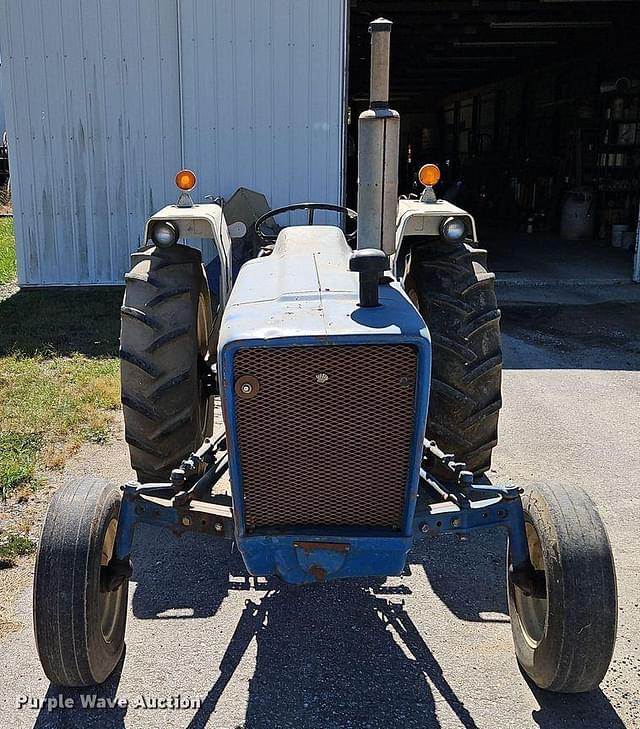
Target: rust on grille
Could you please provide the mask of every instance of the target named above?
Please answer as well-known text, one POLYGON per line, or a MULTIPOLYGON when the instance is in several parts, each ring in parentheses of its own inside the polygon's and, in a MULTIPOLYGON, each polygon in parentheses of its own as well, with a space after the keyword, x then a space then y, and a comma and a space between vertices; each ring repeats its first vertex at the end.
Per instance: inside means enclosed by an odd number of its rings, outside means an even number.
POLYGON ((336 345, 331 346, 255 348, 239 350, 234 356, 234 379, 254 377, 260 385, 255 397, 235 400, 239 462, 242 476, 246 529, 250 532, 261 529, 352 527, 400 530, 403 518, 405 493, 415 421, 415 394, 418 356, 414 347, 407 345, 336 345))

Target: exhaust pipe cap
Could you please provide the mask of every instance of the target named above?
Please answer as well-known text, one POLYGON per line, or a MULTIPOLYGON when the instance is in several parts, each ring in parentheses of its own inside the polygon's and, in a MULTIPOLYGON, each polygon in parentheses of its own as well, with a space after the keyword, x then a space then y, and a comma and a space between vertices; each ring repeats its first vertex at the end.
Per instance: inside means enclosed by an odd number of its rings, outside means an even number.
POLYGON ((380 279, 389 266, 388 256, 381 249, 373 248, 366 248, 355 251, 349 259, 349 270, 359 273, 359 307, 374 307, 379 305, 378 290, 380 279))

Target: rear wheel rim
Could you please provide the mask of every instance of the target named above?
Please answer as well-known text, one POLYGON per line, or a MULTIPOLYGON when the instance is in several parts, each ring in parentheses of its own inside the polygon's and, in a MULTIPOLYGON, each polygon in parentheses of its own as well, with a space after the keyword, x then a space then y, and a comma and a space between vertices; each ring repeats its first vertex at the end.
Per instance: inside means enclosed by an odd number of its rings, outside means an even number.
MULTIPOLYGON (((531 648, 536 648, 544 637, 548 620, 548 598, 536 598, 525 595, 521 589, 513 584, 513 596, 518 620, 524 637, 531 648)), ((545 571, 544 560, 540 538, 533 524, 527 521, 525 525, 531 562, 536 571, 545 571)))
MULTIPOLYGON (((111 643, 117 630, 124 597, 124 590, 125 582, 113 591, 102 591, 100 594, 100 627, 102 636, 105 643, 111 643)), ((107 566, 113 554, 117 529, 117 521, 114 517, 109 523, 104 537, 101 558, 101 567, 107 566)))
MULTIPOLYGON (((206 308, 209 304, 205 296, 201 291, 198 298, 197 319, 196 325, 197 331, 197 336, 198 358, 202 368, 211 366, 207 359, 209 353, 210 335, 208 324, 208 318, 206 308)), ((204 437, 209 417, 209 397, 207 393, 205 384, 201 376, 199 383, 199 388, 198 413, 200 431, 204 437)))

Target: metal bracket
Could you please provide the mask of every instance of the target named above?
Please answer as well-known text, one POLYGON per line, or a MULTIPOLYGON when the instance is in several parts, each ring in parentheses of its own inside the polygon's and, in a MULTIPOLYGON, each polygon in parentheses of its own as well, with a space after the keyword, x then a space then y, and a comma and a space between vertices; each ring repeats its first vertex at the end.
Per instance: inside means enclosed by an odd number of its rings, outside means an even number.
POLYGON ((102 566, 100 570, 100 592, 111 592, 115 591, 128 579, 132 576, 132 565, 130 559, 121 560, 117 559, 114 555, 106 566, 102 566))
POLYGON ((228 457, 226 449, 226 436, 223 432, 216 440, 206 439, 202 446, 181 464, 181 469, 173 469, 171 483, 140 484, 133 481, 122 486, 123 495, 120 509, 113 557, 104 576, 104 583, 106 589, 117 589, 116 580, 124 575, 123 580, 130 576, 130 558, 135 528, 140 522, 167 527, 178 535, 190 530, 228 539, 234 539, 234 520, 230 497, 212 497, 212 489, 228 468, 228 457), (194 474, 201 463, 209 464, 207 471, 189 488, 185 488, 188 476, 194 474), (129 571, 127 575, 124 565, 129 565, 129 571))
POLYGON ((211 364, 205 360, 201 360, 199 363, 198 372, 201 383, 202 382, 205 392, 208 397, 215 397, 220 395, 217 371, 217 365, 215 361, 211 364))
POLYGON ((434 476, 425 469, 420 469, 420 482, 430 493, 425 495, 434 498, 425 508, 416 510, 414 521, 414 535, 452 533, 464 535, 475 529, 498 527, 506 528, 509 534, 510 572, 511 579, 525 594, 543 598, 546 593, 545 575, 535 570, 530 559, 521 498, 521 488, 510 485, 473 484, 473 476, 466 468, 466 464, 454 461, 454 457, 441 451, 433 441, 424 440, 425 458, 434 458, 456 475, 456 488, 448 489, 434 476))
POLYGON ((434 460, 439 462, 445 468, 451 471, 455 477, 458 484, 461 488, 467 488, 473 484, 473 473, 468 470, 466 463, 457 461, 454 454, 447 454, 438 447, 435 441, 424 439, 423 445, 424 451, 423 460, 428 467, 434 460))
MULTIPOLYGON (((181 463, 180 467, 172 470, 171 475, 171 482, 176 492, 184 491, 184 487, 188 479, 197 473, 200 466, 204 464, 216 464, 216 457, 219 452, 226 454, 226 435, 223 434, 213 441, 207 437, 198 450, 190 454, 190 456, 181 463)), ((205 493, 200 486, 201 496, 205 493)))
POLYGON ((426 186, 423 191, 420 197, 420 202, 427 203, 433 203, 437 202, 437 197, 432 186, 426 186))
POLYGON ((179 196, 177 203, 177 208, 190 208, 194 207, 194 203, 192 198, 189 192, 183 191, 179 196))

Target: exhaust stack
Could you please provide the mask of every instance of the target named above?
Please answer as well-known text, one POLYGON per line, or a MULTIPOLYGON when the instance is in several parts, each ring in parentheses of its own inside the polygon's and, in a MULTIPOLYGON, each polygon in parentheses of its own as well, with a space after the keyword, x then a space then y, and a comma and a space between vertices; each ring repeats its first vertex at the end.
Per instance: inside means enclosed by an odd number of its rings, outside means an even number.
POLYGON ((358 129, 358 248, 379 248, 389 255, 395 250, 395 233, 396 229, 400 118, 399 113, 389 108, 389 82, 391 21, 381 18, 370 23, 371 43, 370 107, 360 115, 358 129))

